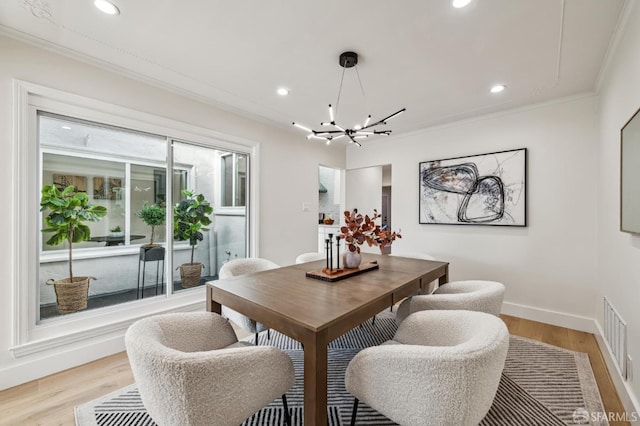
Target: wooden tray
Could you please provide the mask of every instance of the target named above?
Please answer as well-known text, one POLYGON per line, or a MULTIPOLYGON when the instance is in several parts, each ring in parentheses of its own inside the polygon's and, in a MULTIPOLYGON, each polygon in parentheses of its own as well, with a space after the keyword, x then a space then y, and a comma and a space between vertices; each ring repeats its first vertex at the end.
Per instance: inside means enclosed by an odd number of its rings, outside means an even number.
POLYGON ((306 277, 312 278, 324 281, 333 282, 338 281, 370 271, 379 269, 379 264, 372 262, 365 263, 362 263, 358 268, 350 269, 334 269, 333 271, 329 271, 326 267, 321 270, 317 270, 306 272, 306 277))

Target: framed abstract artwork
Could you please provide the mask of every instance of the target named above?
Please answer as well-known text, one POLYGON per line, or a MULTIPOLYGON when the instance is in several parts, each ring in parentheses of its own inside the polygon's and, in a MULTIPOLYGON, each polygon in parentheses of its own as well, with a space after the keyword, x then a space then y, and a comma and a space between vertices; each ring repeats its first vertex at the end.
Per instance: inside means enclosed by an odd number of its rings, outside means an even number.
POLYGON ((518 149, 471 156, 423 162, 419 163, 419 224, 489 225, 526 227, 526 179, 527 149, 518 149))
POLYGON ((53 174, 53 184, 58 188, 56 189, 62 190, 68 186, 73 185, 76 189, 77 192, 87 192, 87 176, 80 176, 60 174, 53 174))
POLYGON ((620 186, 620 231, 636 234, 640 234, 640 197, 637 195, 640 194, 640 108, 621 129, 620 167, 621 173, 620 186))
POLYGON ((93 177, 94 193, 94 199, 99 200, 121 200, 122 178, 104 177, 93 177))

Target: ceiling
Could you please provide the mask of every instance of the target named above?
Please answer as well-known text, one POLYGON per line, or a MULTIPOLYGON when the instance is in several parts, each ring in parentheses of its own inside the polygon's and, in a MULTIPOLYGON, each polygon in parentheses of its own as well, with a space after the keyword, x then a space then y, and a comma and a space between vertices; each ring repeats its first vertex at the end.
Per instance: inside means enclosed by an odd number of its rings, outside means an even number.
POLYGON ((293 120, 313 129, 329 119, 328 104, 335 104, 343 69, 337 61, 340 53, 349 49, 360 54, 357 67, 344 70, 344 81, 336 121, 346 128, 362 122, 368 113, 375 121, 406 107, 406 112, 388 122, 393 135, 491 112, 593 91, 625 5, 626 0, 475 0, 466 8, 454 9, 448 0, 408 0, 400 3, 366 0, 335 0, 311 1, 289 0, 254 1, 190 0, 113 0, 122 12, 117 17, 100 13, 90 0, 3 0, 0 4, 0 30, 6 34, 64 52, 243 115, 291 129, 293 120), (489 93, 491 85, 502 83, 508 88, 500 94, 489 93), (290 89, 287 97, 275 94, 278 87, 290 89), (362 81, 363 96, 355 70, 362 81))

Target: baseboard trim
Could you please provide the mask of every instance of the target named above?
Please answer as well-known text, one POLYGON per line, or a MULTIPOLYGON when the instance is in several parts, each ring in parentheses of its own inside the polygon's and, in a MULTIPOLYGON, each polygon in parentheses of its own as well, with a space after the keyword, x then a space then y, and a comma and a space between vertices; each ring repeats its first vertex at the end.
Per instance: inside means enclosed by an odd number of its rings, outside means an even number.
POLYGON ((614 358, 607 343, 603 337, 604 332, 599 322, 594 320, 597 330, 594 334, 598 345, 617 392, 624 407, 629 421, 633 426, 640 426, 640 402, 630 387, 620 374, 616 366, 614 358))
POLYGON ((503 314, 517 317, 525 319, 544 323, 596 334, 599 332, 596 326, 594 319, 586 317, 549 310, 523 305, 508 302, 504 302, 501 312, 503 314))

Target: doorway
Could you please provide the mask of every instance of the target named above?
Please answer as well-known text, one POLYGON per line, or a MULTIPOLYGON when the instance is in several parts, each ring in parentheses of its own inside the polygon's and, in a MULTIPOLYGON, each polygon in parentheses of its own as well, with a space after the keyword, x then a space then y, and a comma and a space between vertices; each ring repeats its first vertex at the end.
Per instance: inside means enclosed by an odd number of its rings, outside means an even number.
MULTIPOLYGON (((391 228, 392 224, 391 208, 392 198, 391 164, 377 166, 347 170, 346 175, 345 193, 346 207, 347 210, 357 209, 359 213, 371 215, 374 209, 378 211, 381 215, 380 226, 391 228)), ((378 247, 369 247, 365 244, 360 247, 363 252, 379 253, 378 247)), ((391 245, 385 249, 384 254, 391 253, 391 245)))

